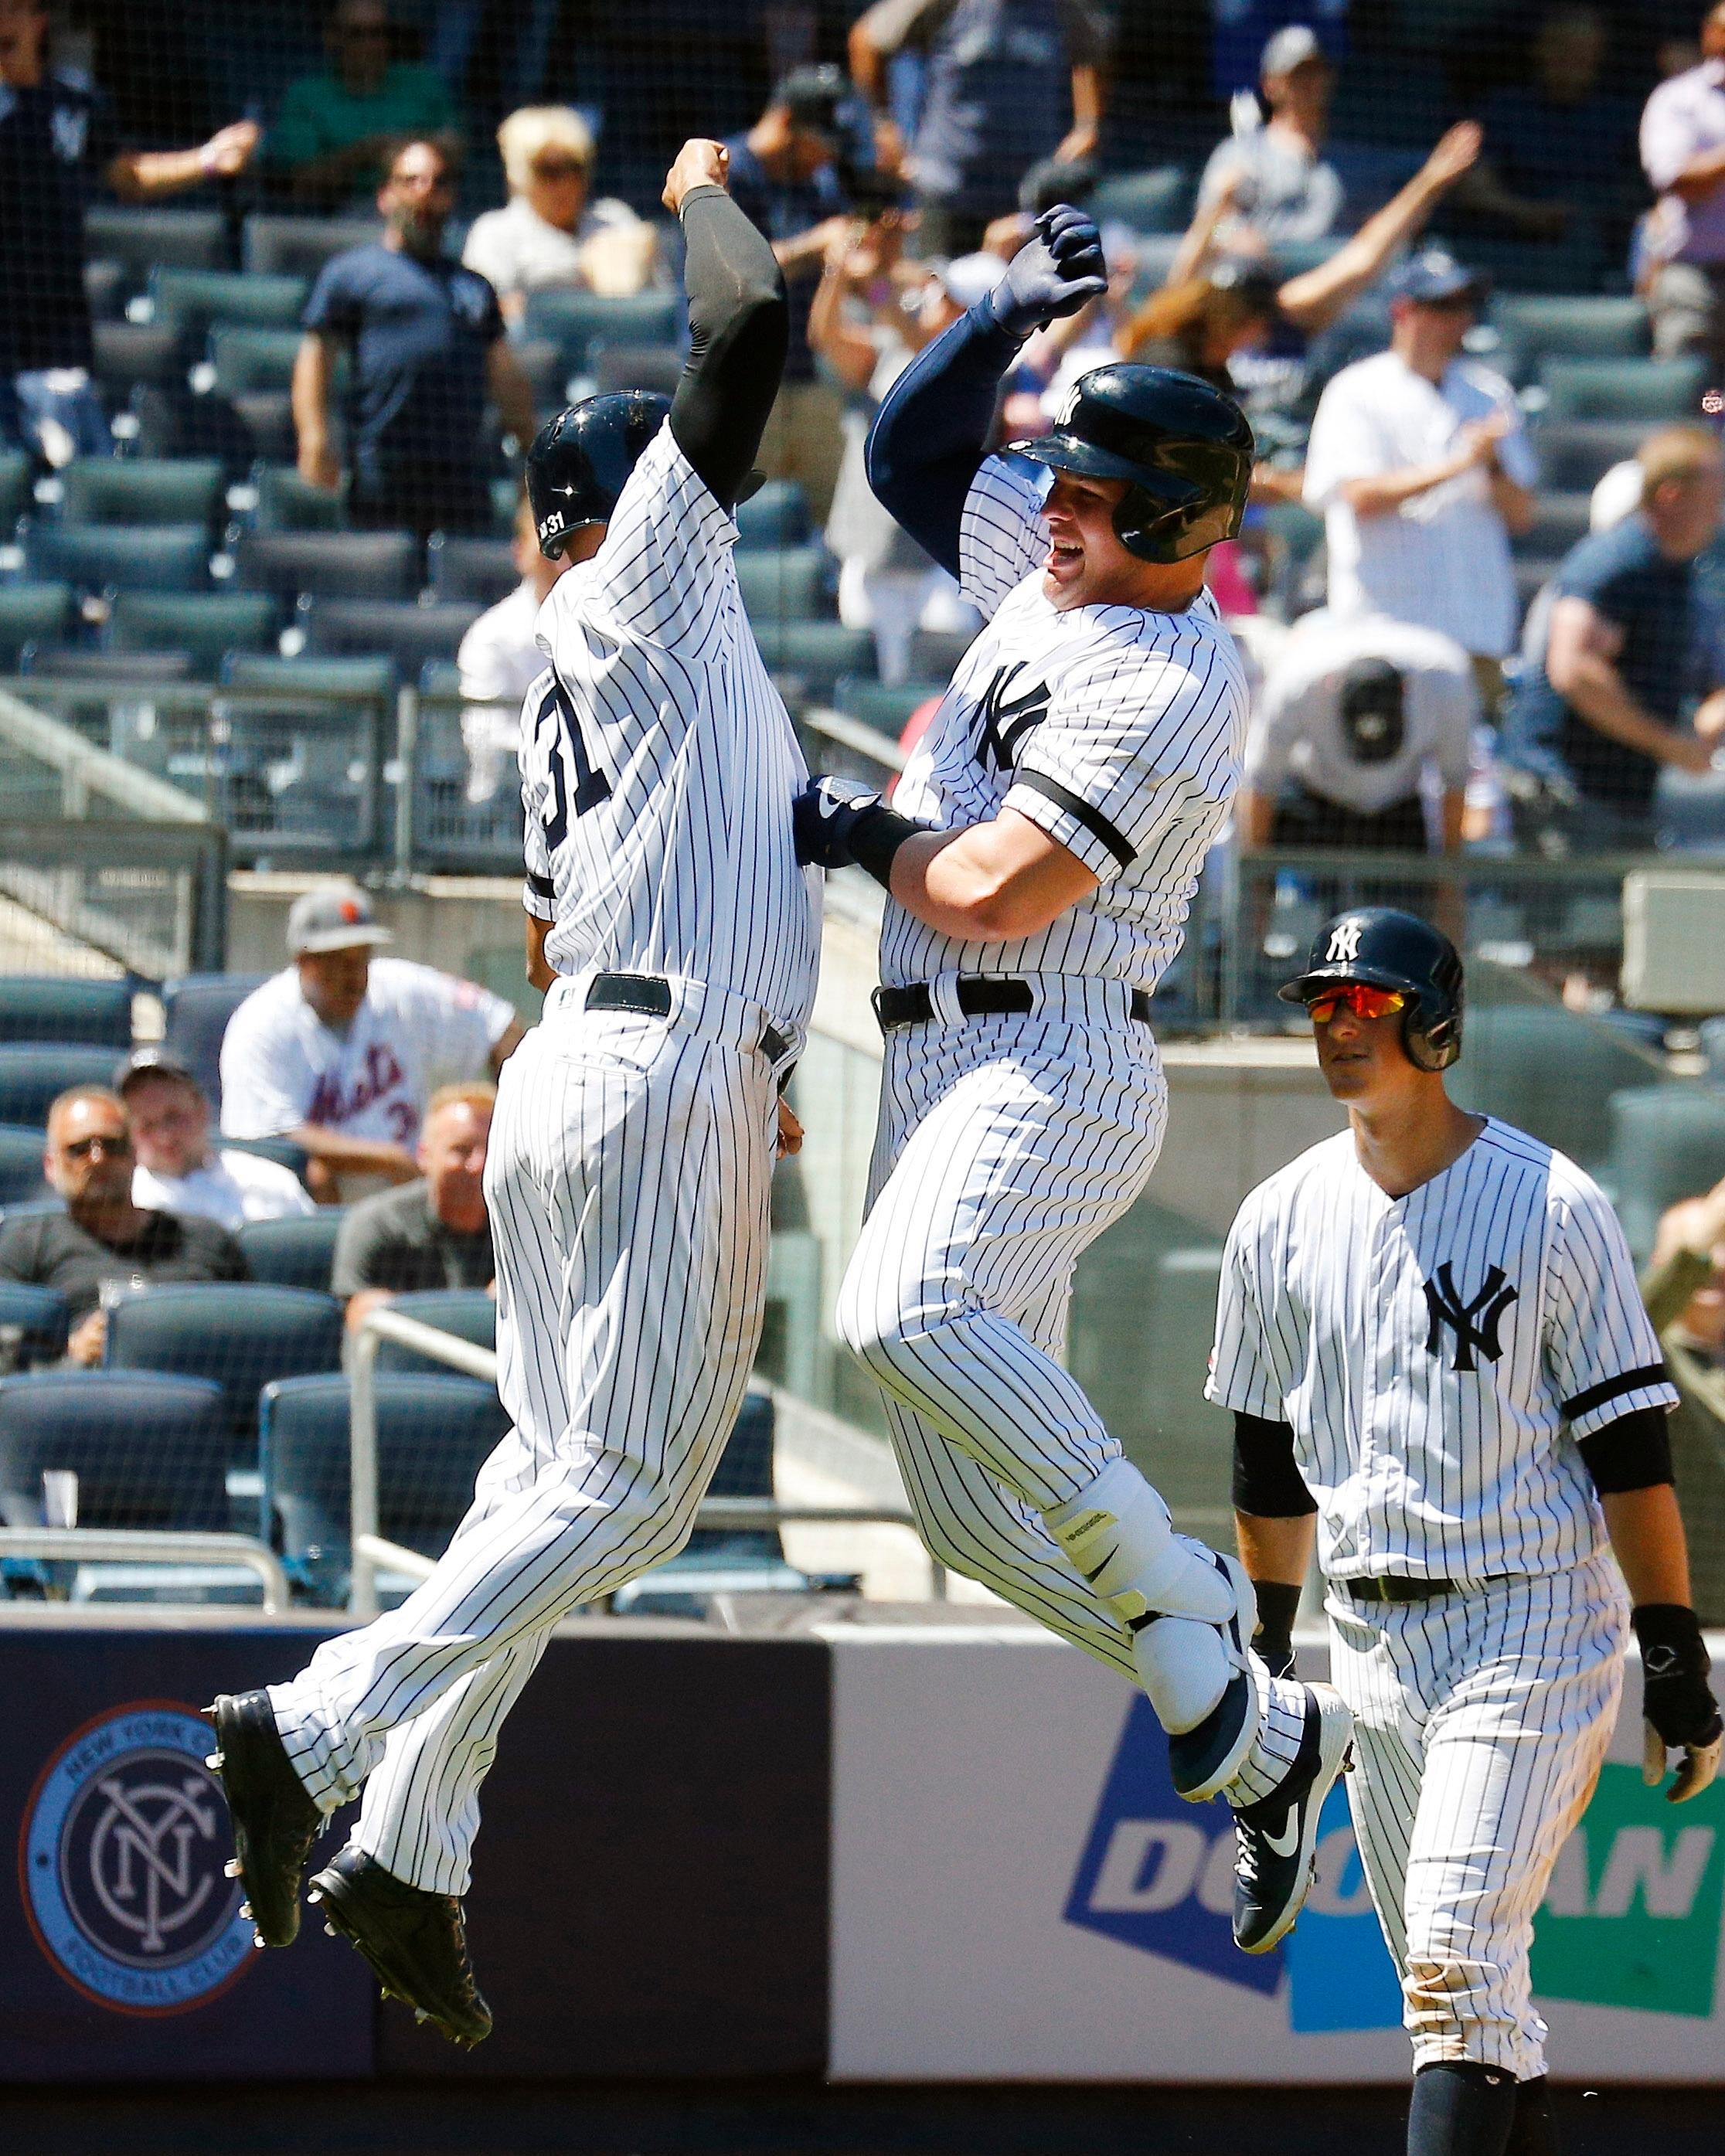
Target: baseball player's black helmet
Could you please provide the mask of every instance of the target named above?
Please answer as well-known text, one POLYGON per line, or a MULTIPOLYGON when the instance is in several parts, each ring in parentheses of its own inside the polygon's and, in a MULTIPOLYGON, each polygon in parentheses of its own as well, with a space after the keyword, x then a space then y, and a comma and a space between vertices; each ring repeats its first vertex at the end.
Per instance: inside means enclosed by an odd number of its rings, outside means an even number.
POLYGON ((525 475, 541 552, 551 560, 561 557, 572 532, 583 526, 608 521, 633 467, 670 413, 670 399, 660 393, 633 390, 594 396, 566 409, 539 431, 528 454, 525 475))
POLYGON ((1197 377, 1162 367, 1122 362, 1097 367, 1081 377, 1069 393, 1050 434, 1009 444, 1010 451, 1055 468, 1129 482, 1114 516, 1115 531, 1129 551, 1147 561, 1178 562, 1237 534, 1244 512, 1254 457, 1253 432, 1235 400, 1197 377))
POLYGON ((1410 914, 1387 907, 1357 908, 1336 916, 1319 931, 1311 947, 1306 970, 1277 992, 1284 1001, 1307 1004, 1332 983, 1354 982, 1403 993, 1408 998, 1403 1014, 1402 1040, 1409 1060, 1420 1070, 1440 1072, 1455 1062, 1461 1054, 1464 1004, 1462 961, 1450 941, 1432 925, 1410 914))

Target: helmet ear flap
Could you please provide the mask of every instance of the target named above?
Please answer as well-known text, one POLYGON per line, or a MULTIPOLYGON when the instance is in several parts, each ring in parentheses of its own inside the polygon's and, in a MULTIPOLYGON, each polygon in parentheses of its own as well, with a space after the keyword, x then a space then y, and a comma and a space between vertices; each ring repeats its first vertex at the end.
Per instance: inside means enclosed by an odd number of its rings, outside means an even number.
POLYGON ((1428 1023, 1425 1021, 1425 998, 1417 995, 1409 1000, 1403 1016, 1402 1039, 1405 1052, 1416 1068, 1429 1072, 1440 1073, 1456 1062, 1461 1053, 1461 1022, 1459 1009, 1428 1023))

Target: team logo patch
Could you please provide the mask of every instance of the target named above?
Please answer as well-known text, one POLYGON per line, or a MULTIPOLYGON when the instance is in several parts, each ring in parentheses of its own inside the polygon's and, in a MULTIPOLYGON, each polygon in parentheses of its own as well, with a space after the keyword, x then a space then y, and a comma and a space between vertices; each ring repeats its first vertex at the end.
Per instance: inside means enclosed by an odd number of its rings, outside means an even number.
POLYGON ((252 1927, 239 1913, 241 1887, 223 1875, 230 1845, 224 1801, 217 1779, 203 1763, 211 1743, 208 1727, 187 1707, 146 1702, 113 1710, 79 1732, 49 1762, 26 1808, 19 1845, 22 1893, 38 1943, 60 1974, 85 1997, 122 2012, 150 2015, 181 2012, 203 2004, 228 1985, 249 1961, 252 1927))
POLYGON ((984 692, 977 711, 975 756, 982 769, 1005 773, 1015 769, 1022 742, 1047 718, 1050 700, 1049 686, 1041 681, 1009 697, 1006 690, 1011 667, 1002 667, 995 673, 984 692))
POLYGON ((1520 1293, 1508 1281, 1502 1267, 1491 1265, 1477 1293, 1465 1303, 1455 1284, 1450 1260, 1435 1266, 1433 1279, 1422 1284, 1430 1317, 1425 1352, 1440 1357, 1443 1328, 1447 1326, 1455 1337, 1453 1369, 1467 1373, 1476 1369, 1476 1351, 1494 1364, 1502 1354, 1497 1331, 1502 1316, 1520 1293))

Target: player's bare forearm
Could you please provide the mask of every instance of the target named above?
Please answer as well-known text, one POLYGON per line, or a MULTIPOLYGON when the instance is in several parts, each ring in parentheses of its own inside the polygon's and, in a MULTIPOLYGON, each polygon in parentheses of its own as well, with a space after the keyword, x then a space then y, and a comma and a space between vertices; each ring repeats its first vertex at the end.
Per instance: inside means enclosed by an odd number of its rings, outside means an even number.
POLYGON ((526 1029, 519 1019, 511 1020, 491 1046, 487 1060, 494 1078, 525 1036, 526 1029))
POLYGON ((380 1288, 369 1288, 358 1291, 348 1299, 344 1314, 345 1328, 350 1332, 357 1333, 367 1316, 372 1311, 393 1299, 393 1291, 380 1288))
POLYGON ((525 972, 529 985, 542 993, 548 990, 557 977, 546 954, 546 942, 552 925, 551 921, 527 913, 525 917, 525 972))
POLYGON ((946 936, 972 942, 1014 941, 1038 934, 1097 888, 1097 878, 1075 855, 1017 812, 1004 807, 996 818, 957 832, 917 834, 899 848, 891 865, 891 896, 924 923, 946 936))
POLYGON ((1686 1536, 1673 1486, 1666 1481, 1643 1489, 1605 1494, 1601 1499, 1613 1550, 1635 1606, 1649 1604, 1690 1605, 1692 1594, 1686 1536))
POLYGON ((1293 1517, 1270 1518, 1235 1510, 1236 1541, 1247 1573, 1255 1583, 1273 1582, 1298 1588, 1303 1584, 1311 1564, 1315 1541, 1315 1515, 1309 1513, 1293 1517))

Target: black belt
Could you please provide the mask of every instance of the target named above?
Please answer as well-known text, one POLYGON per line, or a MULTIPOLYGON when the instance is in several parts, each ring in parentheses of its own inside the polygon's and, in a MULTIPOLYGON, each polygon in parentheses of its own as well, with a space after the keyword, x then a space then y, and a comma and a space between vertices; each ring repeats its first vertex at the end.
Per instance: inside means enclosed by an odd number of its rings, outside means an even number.
MULTIPOLYGON (((585 1001, 585 1009, 620 1010, 661 1018, 670 1018, 672 1004, 670 984, 665 978, 620 973, 599 973, 591 978, 585 1001)), ((790 1054, 791 1043, 769 1022, 763 1025, 758 1042, 760 1051, 776 1065, 790 1054)))
MULTIPOLYGON (((1035 1008, 1034 993, 1029 981, 1011 977, 959 976, 955 983, 956 1005, 965 1017, 1029 1014, 1035 1008)), ((883 1034, 902 1027, 931 1022, 936 1015, 931 984, 917 983, 898 987, 879 987, 872 993, 871 1002, 883 1034)), ((1135 988, 1130 993, 1130 1016, 1134 1022, 1149 1023, 1152 1001, 1148 992, 1135 988)))
POLYGON ((1461 1590, 1460 1584, 1446 1578, 1416 1578, 1404 1576, 1369 1576, 1344 1579, 1337 1584, 1353 1600, 1384 1604, 1410 1604, 1461 1590))

